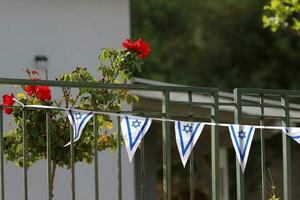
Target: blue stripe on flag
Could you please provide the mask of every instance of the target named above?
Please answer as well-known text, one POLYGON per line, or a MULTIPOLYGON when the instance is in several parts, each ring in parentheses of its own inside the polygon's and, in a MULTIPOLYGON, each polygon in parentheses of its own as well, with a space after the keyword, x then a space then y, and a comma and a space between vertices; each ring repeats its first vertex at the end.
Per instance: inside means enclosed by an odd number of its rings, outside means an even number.
POLYGON ((75 140, 77 133, 78 132, 77 129, 75 118, 74 119, 73 113, 70 109, 69 111, 70 114, 72 119, 73 124, 72 122, 73 128, 73 136, 74 138, 73 139, 75 140))
POLYGON ((300 137, 300 135, 295 135, 297 136, 290 136, 294 139, 299 139, 300 137))
POLYGON ((251 127, 249 131, 246 143, 245 147, 243 151, 243 158, 244 158, 248 144, 249 144, 249 141, 253 131, 253 127, 251 127))
POLYGON ((184 156, 187 150, 191 144, 191 142, 192 142, 196 132, 198 129, 200 125, 200 123, 198 123, 194 130, 193 129, 192 135, 186 146, 184 147, 182 135, 180 121, 176 122, 178 123, 178 128, 180 139, 181 145, 182 155, 184 156))
POLYGON ((89 116, 92 115, 92 112, 91 112, 87 114, 80 123, 79 126, 75 140, 77 139, 78 136, 79 138, 79 130, 80 130, 82 125, 89 116))
POLYGON ((252 134, 253 128, 254 127, 251 127, 248 133, 248 135, 247 139, 246 144, 243 149, 243 152, 241 152, 240 146, 237 140, 236 136, 235 131, 232 125, 230 125, 230 127, 232 131, 231 135, 232 133, 234 137, 234 140, 238 148, 240 156, 242 161, 244 160, 245 153, 249 142, 249 140, 252 134))
POLYGON ((88 113, 81 121, 79 125, 78 130, 76 124, 77 124, 75 118, 74 119, 74 114, 71 109, 70 111, 69 109, 70 116, 71 114, 72 122, 73 122, 72 125, 74 125, 73 128, 74 129, 73 132, 74 135, 73 138, 74 136, 73 140, 75 141, 79 139, 79 131, 85 121, 89 116, 93 114, 92 112, 88 113))
POLYGON ((145 126, 146 126, 148 122, 148 118, 147 117, 143 125, 135 138, 133 142, 132 141, 132 135, 129 122, 129 119, 126 115, 125 117, 126 122, 127 126, 127 129, 129 138, 130 146, 130 150, 132 150, 132 149, 135 145, 138 139, 142 133, 145 128, 145 126))

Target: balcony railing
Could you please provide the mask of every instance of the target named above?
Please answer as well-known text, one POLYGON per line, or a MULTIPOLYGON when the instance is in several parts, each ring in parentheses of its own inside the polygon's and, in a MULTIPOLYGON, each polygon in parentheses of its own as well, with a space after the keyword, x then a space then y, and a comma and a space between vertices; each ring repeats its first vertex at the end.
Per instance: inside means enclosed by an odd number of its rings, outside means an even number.
MULTIPOLYGON (((235 119, 232 123, 242 124, 247 119, 258 119, 261 125, 264 125, 265 120, 272 119, 282 120, 282 126, 290 126, 291 121, 298 118, 289 115, 290 107, 290 98, 300 97, 300 91, 273 90, 257 89, 234 89, 234 101, 220 101, 218 88, 189 87, 181 86, 159 86, 132 84, 100 84, 77 82, 67 82, 17 79, 12 79, 0 78, 0 85, 47 85, 53 87, 59 87, 105 89, 117 90, 124 89, 131 91, 158 92, 162 95, 162 99, 160 112, 145 111, 141 112, 134 111, 124 111, 120 113, 150 116, 154 114, 158 117, 167 118, 172 118, 174 114, 171 108, 174 103, 184 104, 188 109, 180 113, 180 117, 184 117, 192 121, 196 115, 215 123, 219 122, 220 107, 233 107, 235 119), (273 108, 283 110, 283 116, 271 116, 265 114, 265 108, 273 108), (253 115, 243 113, 244 107, 254 107, 259 109, 259 113, 253 115), (187 94, 187 99, 184 101, 173 100, 172 95, 175 93, 187 94), (264 99, 269 98, 280 98, 280 105, 273 105, 265 102, 264 99), (194 107, 204 107, 209 110, 208 114, 195 113, 194 107), (200 99, 194 100, 196 94, 206 97, 205 101, 200 99), (244 100, 253 95, 258 101, 244 100)), ((171 200, 172 193, 171 186, 172 181, 171 166, 171 138, 172 132, 170 122, 162 121, 162 133, 163 167, 163 200, 171 200)), ((210 130, 211 144, 211 192, 213 200, 220 200, 220 195, 219 153, 219 130, 218 126, 212 126, 210 130)), ((291 200, 291 139, 282 133, 283 175, 283 188, 285 200, 291 200)), ((4 180, 10 177, 5 177, 3 135, 3 107, 1 107, 0 112, 0 167, 1 187, 0 196, 2 200, 5 200, 5 187, 4 180)), ((261 199, 265 200, 266 182, 265 143, 265 137, 264 130, 260 129, 261 153, 260 159, 261 163, 261 199)), ((49 110, 45 108, 46 122, 47 148, 48 200, 52 199, 50 182, 51 160, 51 142, 49 120, 49 110)), ((26 159, 28 152, 26 136, 31 131, 26 129, 24 122, 23 131, 23 149, 24 165, 23 169, 24 191, 24 200, 30 200, 28 192, 28 177, 26 159)), ((122 176, 121 141, 120 118, 118 117, 118 146, 117 150, 118 188, 118 199, 122 200, 122 176)), ((244 177, 237 160, 236 165, 236 199, 241 200, 245 199, 244 177)), ((194 200, 195 182, 194 160, 198 158, 192 152, 189 161, 189 188, 190 192, 189 199, 194 200)), ((74 162, 74 143, 71 139, 70 152, 71 194, 72 200, 76 199, 75 187, 76 181, 74 162)), ((94 174, 95 196, 96 200, 101 199, 101 195, 99 192, 99 175, 98 152, 95 148, 94 174)), ((23 120, 26 121, 26 113, 36 108, 23 109, 23 120)), ((94 119, 94 135, 97 136, 96 126, 98 125, 94 119)), ((136 199, 145 199, 142 186, 141 196, 136 199)), ((142 159, 141 168, 144 168, 144 159, 142 159)), ((141 152, 145 147, 141 144, 141 152)), ((73 137, 71 132, 69 137, 73 137)))

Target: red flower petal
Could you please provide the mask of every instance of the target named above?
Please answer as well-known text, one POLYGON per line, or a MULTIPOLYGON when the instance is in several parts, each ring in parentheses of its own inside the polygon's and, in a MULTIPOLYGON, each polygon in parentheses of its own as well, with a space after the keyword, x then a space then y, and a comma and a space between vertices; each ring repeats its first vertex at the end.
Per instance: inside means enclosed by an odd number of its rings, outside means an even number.
POLYGON ((46 100, 50 101, 52 97, 51 95, 51 91, 49 87, 47 86, 37 86, 36 92, 37 96, 37 98, 41 101, 46 101, 46 100))
POLYGON ((27 92, 28 96, 31 96, 36 92, 37 86, 35 86, 25 85, 24 90, 27 92))
MULTIPOLYGON (((27 93, 28 96, 32 96, 35 92, 36 94, 37 86, 26 85, 25 84, 24 89, 27 93)), ((38 78, 33 78, 30 80, 41 80, 38 78)))
POLYGON ((131 39, 127 39, 122 43, 123 47, 138 54, 139 57, 143 59, 147 57, 151 51, 151 50, 148 43, 144 41, 144 40, 140 38, 135 42, 134 43, 131 39))
POLYGON ((147 42, 143 41, 143 39, 140 39, 136 41, 137 48, 138 54, 139 52, 139 57, 143 59, 146 58, 149 54, 151 50, 147 42))
POLYGON ((131 39, 127 39, 122 42, 122 46, 127 49, 132 49, 133 47, 133 43, 131 39))
MULTIPOLYGON (((1 103, 5 106, 12 106, 15 102, 13 98, 14 98, 13 94, 10 95, 6 94, 4 96, 3 94, 2 100, 3 98, 3 103, 1 103)), ((7 114, 11 114, 13 111, 13 109, 11 108, 4 108, 4 112, 7 114)))

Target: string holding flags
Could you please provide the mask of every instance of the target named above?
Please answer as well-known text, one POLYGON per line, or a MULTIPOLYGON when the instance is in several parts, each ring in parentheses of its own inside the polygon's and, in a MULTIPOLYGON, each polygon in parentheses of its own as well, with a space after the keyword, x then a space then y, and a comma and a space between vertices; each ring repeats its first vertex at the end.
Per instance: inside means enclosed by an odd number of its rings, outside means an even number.
MULTIPOLYGON (((156 118, 138 117, 120 113, 101 111, 96 111, 76 109, 62 108, 54 106, 42 105, 25 105, 16 99, 14 99, 23 109, 28 108, 26 109, 60 110, 66 112, 69 120, 71 122, 73 129, 73 141, 76 142, 80 137, 84 128, 91 117, 95 114, 115 116, 121 117, 121 127, 124 140, 130 161, 131 161, 138 146, 151 125, 152 120, 158 121, 173 122, 175 123, 175 130, 176 142, 183 165, 185 166, 190 154, 202 131, 205 125, 212 126, 220 126, 229 128, 230 136, 239 162, 242 170, 244 172, 248 158, 252 141, 254 135, 255 129, 281 130, 285 134, 286 134, 300 144, 300 127, 267 126, 255 125, 245 125, 209 122, 193 122, 177 121, 173 119, 161 118, 156 118)), ((70 141, 69 143, 64 146, 70 145, 70 141)))
MULTIPOLYGON (((71 110, 67 110, 67 115, 70 122, 72 126, 73 130, 73 141, 76 142, 80 137, 85 126, 89 120, 93 115, 93 113, 91 112, 80 112, 71 110)), ((65 147, 71 144, 71 142, 70 142, 66 144, 65 147)))
POLYGON ((124 140, 130 163, 142 139, 148 130, 151 124, 152 120, 153 119, 148 118, 132 116, 124 115, 126 116, 121 117, 121 127, 124 140))
POLYGON ((176 141, 180 156, 184 167, 185 167, 186 164, 190 154, 199 137, 201 134, 205 124, 198 122, 175 121, 175 133, 176 141))
POLYGON ((254 136, 255 128, 254 126, 244 125, 232 124, 228 126, 230 134, 230 135, 238 160, 241 166, 242 171, 244 172, 248 158, 252 141, 254 136))
POLYGON ((299 144, 300 144, 300 128, 295 127, 291 127, 289 128, 282 128, 283 132, 289 136, 293 139, 299 144))

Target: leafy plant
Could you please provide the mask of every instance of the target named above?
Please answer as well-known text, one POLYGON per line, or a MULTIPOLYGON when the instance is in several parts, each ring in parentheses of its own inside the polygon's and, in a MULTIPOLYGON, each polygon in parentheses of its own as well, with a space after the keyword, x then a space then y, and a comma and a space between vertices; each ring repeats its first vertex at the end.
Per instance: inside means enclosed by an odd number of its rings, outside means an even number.
MULTIPOLYGON (((138 101, 138 97, 131 94, 126 89, 102 89, 84 88, 74 89, 67 87, 62 87, 62 99, 57 101, 52 99, 50 87, 46 86, 34 86, 26 85, 22 87, 25 93, 20 93, 15 96, 12 94, 7 94, 3 96, 3 106, 12 106, 16 100, 25 105, 43 105, 90 110, 103 110, 113 112, 117 112, 122 110, 122 102, 126 101, 129 105, 133 101, 138 101)), ((143 63, 142 59, 148 56, 150 49, 147 43, 140 39, 135 42, 128 40, 123 41, 123 45, 126 49, 119 50, 108 48, 103 49, 99 57, 100 63, 97 68, 99 73, 97 77, 93 76, 85 67, 77 67, 74 71, 58 76, 57 80, 61 81, 78 82, 88 82, 98 84, 125 84, 132 76, 134 72, 141 71, 141 67, 143 63)), ((45 111, 39 110, 25 110, 18 108, 14 109, 5 107, 4 112, 13 116, 16 125, 15 129, 9 131, 4 138, 4 150, 6 160, 13 161, 20 167, 24 167, 23 146, 23 137, 22 137, 24 114, 26 117, 25 124, 28 144, 27 167, 39 160, 47 158, 46 150, 47 146, 46 133, 46 116, 45 111)), ((90 164, 93 160, 94 154, 94 148, 100 151, 107 149, 116 149, 117 145, 117 137, 113 134, 109 134, 108 130, 113 128, 112 122, 109 116, 105 115, 97 115, 98 129, 99 135, 97 139, 97 146, 94 146, 93 123, 90 121, 86 126, 81 138, 74 145, 74 163, 84 161, 90 164)), ((56 110, 49 110, 50 119, 51 151, 52 172, 51 170, 51 185, 52 191, 55 174, 56 166, 65 167, 70 167, 70 146, 64 147, 64 145, 70 141, 70 136, 71 126, 66 116, 63 112, 56 110)), ((27 70, 28 78, 34 80, 38 80, 38 71, 27 70)))
POLYGON ((298 0, 271 0, 268 4, 264 6, 265 13, 262 18, 263 26, 271 29, 271 31, 275 32, 280 28, 288 28, 296 32, 297 34, 300 30, 300 4, 298 0))

